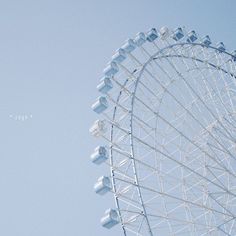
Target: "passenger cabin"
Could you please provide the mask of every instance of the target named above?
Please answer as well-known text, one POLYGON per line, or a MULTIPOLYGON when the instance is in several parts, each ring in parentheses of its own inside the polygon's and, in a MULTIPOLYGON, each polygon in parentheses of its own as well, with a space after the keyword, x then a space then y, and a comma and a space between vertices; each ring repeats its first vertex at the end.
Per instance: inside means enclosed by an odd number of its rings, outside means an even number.
POLYGON ((113 87, 113 85, 110 78, 105 76, 106 77, 103 77, 100 81, 100 82, 97 87, 98 91, 104 94, 108 93, 113 87))
POLYGON ((136 36, 134 40, 135 44, 139 47, 143 45, 146 41, 146 37, 144 33, 143 32, 139 32, 136 36))
POLYGON ((219 42, 216 46, 216 47, 218 50, 216 51, 223 52, 226 50, 225 46, 223 42, 219 42))
POLYGON ((94 186, 94 189, 97 194, 102 195, 106 194, 106 193, 111 191, 111 183, 110 178, 105 176, 101 176, 97 181, 94 186))
POLYGON ((192 43, 196 41, 197 39, 197 35, 195 31, 193 30, 189 32, 187 38, 187 42, 192 43))
POLYGON ((206 46, 208 46, 212 43, 210 38, 207 34, 201 41, 201 43, 205 45, 206 46))
POLYGON ((111 61, 108 65, 104 70, 103 73, 104 71, 105 76, 109 77, 113 77, 119 70, 118 65, 115 63, 117 62, 111 61))
POLYGON ((109 209, 105 211, 105 213, 104 217, 101 218, 101 222, 102 226, 109 229, 113 227, 114 226, 119 223, 119 219, 117 211, 113 209, 109 209))
POLYGON ((153 28, 149 30, 147 34, 147 38, 146 36, 147 41, 152 42, 156 39, 158 38, 158 34, 156 29, 154 28, 153 28))
POLYGON ((108 107, 108 103, 106 97, 101 96, 99 97, 98 97, 94 104, 92 106, 93 111, 99 114, 106 110, 108 107))
POLYGON ((103 135, 103 133, 104 135, 107 129, 105 123, 105 121, 101 120, 96 120, 93 124, 89 130, 90 133, 95 137, 99 137, 103 135))
POLYGON ((108 158, 108 156, 106 148, 103 146, 98 146, 98 148, 97 146, 91 156, 91 158, 92 162, 98 165, 99 165, 105 162, 108 158))
POLYGON ((120 49, 116 50, 116 52, 112 57, 112 61, 113 61, 119 64, 123 62, 126 58, 126 53, 124 49, 122 48, 118 48, 120 49))
POLYGON ((170 34, 169 28, 165 26, 163 26, 160 30, 160 35, 162 40, 164 40, 168 38, 170 34))
POLYGON ((121 48, 125 50, 126 53, 130 53, 135 50, 136 46, 135 42, 133 41, 135 40, 130 39, 129 38, 121 48))
POLYGON ((184 37, 184 35, 183 31, 181 27, 180 27, 176 29, 175 30, 173 36, 172 36, 175 41, 178 41, 184 37))

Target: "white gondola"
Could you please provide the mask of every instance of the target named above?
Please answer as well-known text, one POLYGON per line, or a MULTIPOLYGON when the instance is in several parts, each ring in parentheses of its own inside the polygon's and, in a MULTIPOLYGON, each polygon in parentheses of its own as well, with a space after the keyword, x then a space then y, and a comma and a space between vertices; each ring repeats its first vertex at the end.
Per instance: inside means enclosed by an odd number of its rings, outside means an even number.
POLYGON ((92 162, 98 165, 99 165, 105 162, 108 158, 108 156, 106 148, 103 146, 98 146, 98 148, 97 146, 91 156, 91 158, 92 162))
POLYGON ((100 81, 100 82, 97 87, 98 91, 105 94, 109 92, 113 87, 113 85, 110 78, 105 76, 106 77, 103 77, 100 81))
POLYGON ((160 36, 162 40, 165 40, 169 37, 170 33, 169 28, 165 26, 163 26, 160 30, 160 36))
POLYGON ((216 47, 218 50, 216 51, 223 52, 226 50, 225 46, 223 42, 219 42, 216 46, 216 47))
POLYGON ((111 77, 115 75, 119 70, 118 65, 115 63, 117 62, 111 61, 108 65, 103 71, 106 76, 111 77))
POLYGON ((179 27, 176 29, 175 30, 173 34, 173 36, 172 36, 175 41, 178 41, 184 37, 184 35, 183 31, 181 27, 179 27))
POLYGON ((123 62, 126 58, 126 53, 124 49, 123 48, 119 48, 116 52, 112 57, 112 60, 117 63, 118 63, 118 64, 123 62))
POLYGON ((96 120, 89 130, 90 133, 95 137, 99 137, 105 134, 107 130, 105 123, 105 121, 101 120, 96 120))
POLYGON ((118 224, 119 222, 119 217, 117 211, 113 209, 107 209, 105 212, 105 213, 104 217, 101 218, 101 222, 102 226, 108 229, 109 229, 118 224))
POLYGON ((124 49, 126 53, 130 53, 135 50, 136 46, 136 45, 133 39, 128 39, 122 47, 122 49, 124 49))
POLYGON ((196 41, 198 37, 197 36, 196 32, 193 30, 189 32, 187 36, 187 42, 191 43, 196 41))
POLYGON ((101 96, 99 97, 98 97, 94 104, 92 106, 93 111, 99 114, 106 110, 108 107, 108 102, 106 98, 106 97, 101 96))
POLYGON ((235 50, 231 52, 233 61, 236 61, 236 50, 235 50))
POLYGON ((97 181, 94 186, 94 190, 97 194, 102 195, 106 194, 106 193, 111 191, 111 182, 109 177, 105 176, 101 176, 97 181))
POLYGON ((146 41, 146 37, 144 33, 143 32, 139 32, 136 36, 134 40, 135 44, 139 47, 143 45, 146 41))
POLYGON ((158 38, 158 34, 156 29, 154 28, 153 28, 149 30, 147 34, 147 38, 146 36, 147 40, 147 41, 152 42, 156 39, 158 38))
POLYGON ((212 43, 210 38, 207 34, 201 41, 201 43, 205 45, 206 46, 208 46, 212 43))

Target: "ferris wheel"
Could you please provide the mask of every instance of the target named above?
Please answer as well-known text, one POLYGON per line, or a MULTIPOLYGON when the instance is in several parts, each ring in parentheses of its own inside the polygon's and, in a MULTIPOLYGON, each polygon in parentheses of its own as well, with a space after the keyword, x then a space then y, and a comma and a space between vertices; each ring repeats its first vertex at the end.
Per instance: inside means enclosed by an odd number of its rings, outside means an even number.
POLYGON ((107 165, 107 173, 99 178, 94 187, 96 193, 102 195, 109 192, 113 194, 115 202, 114 207, 107 209, 101 220, 102 225, 107 228, 111 228, 117 224, 121 225, 124 235, 165 236, 236 235, 236 51, 228 52, 222 42, 214 45, 209 36, 201 37, 193 30, 188 32, 183 26, 171 31, 168 27, 163 27, 159 30, 152 28, 146 33, 139 33, 132 39, 128 39, 113 55, 111 61, 104 70, 104 75, 96 88, 101 94, 91 107, 99 116, 90 129, 91 134, 96 137, 102 137, 101 145, 96 147, 91 157, 92 162, 98 165, 102 164, 107 165))

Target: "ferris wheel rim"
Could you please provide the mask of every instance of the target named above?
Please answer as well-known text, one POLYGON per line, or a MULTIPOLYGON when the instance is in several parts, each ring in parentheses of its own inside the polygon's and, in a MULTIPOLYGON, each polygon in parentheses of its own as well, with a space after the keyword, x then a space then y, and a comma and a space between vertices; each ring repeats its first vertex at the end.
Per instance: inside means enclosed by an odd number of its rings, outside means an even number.
MULTIPOLYGON (((113 124, 111 129, 110 136, 111 140, 110 149, 110 163, 111 165, 110 170, 112 182, 112 187, 114 191, 116 194, 116 183, 115 172, 112 166, 113 166, 113 150, 112 146, 113 138, 113 133, 114 129, 112 128, 114 127, 113 124)), ((118 211, 119 218, 121 223, 121 226, 125 236, 127 235, 125 225, 124 225, 122 216, 119 202, 119 198, 114 193, 114 196, 116 207, 118 211)), ((117 106, 115 106, 114 109, 112 117, 114 121, 116 114, 117 106)), ((117 102, 119 102, 119 100, 123 92, 124 91, 120 91, 120 92, 117 98, 117 102)), ((128 79, 124 82, 124 87, 128 81, 128 79)))
MULTIPOLYGON (((139 70, 139 75, 137 76, 133 93, 134 95, 136 91, 138 86, 138 83, 146 67, 151 61, 159 59, 157 56, 167 49, 177 46, 191 45, 192 46, 201 46, 201 47, 210 49, 218 51, 220 53, 225 54, 229 56, 233 56, 230 52, 226 51, 221 51, 217 48, 213 46, 209 45, 205 45, 201 43, 183 42, 182 43, 178 43, 172 44, 162 48, 154 53, 153 55, 150 55, 149 59, 144 63, 140 71, 139 70)), ((117 209, 119 213, 122 225, 123 230, 125 235, 126 235, 126 227, 124 223, 122 223, 123 220, 122 217, 121 209, 119 205, 119 197, 114 196, 116 197, 115 198, 117 209)), ((131 107, 130 116, 130 123, 131 127, 130 132, 132 134, 133 107, 135 96, 132 96, 131 103, 132 103, 131 107)), ((138 176, 136 172, 135 170, 134 172, 135 180, 138 183, 134 185, 139 189, 141 197, 142 199, 142 194, 138 182, 139 184, 138 176)), ((149 235, 153 236, 152 230, 150 225, 149 222, 147 214, 144 213, 144 217, 145 217, 149 226, 149 235)), ((112 174, 111 179, 112 177, 112 183, 114 183, 116 178, 115 179, 115 175, 116 171, 112 170, 111 169, 112 174)), ((131 153, 133 152, 133 139, 132 135, 130 135, 131 153)), ((227 71, 223 70, 222 71, 227 74, 228 74, 232 77, 236 78, 236 75, 227 71)), ((196 60, 202 63, 204 63, 204 61, 196 58, 187 57, 185 58, 196 60)), ((221 69, 216 66, 216 65, 209 63, 209 65, 216 69, 221 69)), ((113 118, 115 115, 117 106, 114 107, 113 118)), ((146 211, 145 204, 144 206, 141 202, 144 212, 146 211)), ((133 162, 134 160, 133 166, 135 166, 135 159, 133 156, 133 162)), ((109 159, 113 159, 113 155, 111 155, 109 159)), ((182 57, 181 55, 177 55, 175 56, 182 57)), ((113 131, 113 125, 112 127, 111 134, 113 131)), ((166 55, 162 57, 167 57, 166 55)), ((121 94, 119 94, 120 98, 121 94)))
POLYGON ((235 193, 234 180, 236 173, 232 168, 236 163, 236 151, 232 150, 235 131, 226 132, 226 129, 236 128, 234 113, 235 109, 236 90, 235 75, 236 50, 229 53, 223 42, 219 42, 213 47, 211 39, 208 35, 200 39, 194 30, 187 32, 181 27, 172 30, 163 26, 160 30, 152 29, 145 33, 138 33, 134 39, 129 39, 113 54, 112 59, 103 71, 103 76, 97 86, 100 95, 92 105, 92 109, 98 114, 102 114, 103 118, 95 121, 89 131, 93 136, 104 138, 109 144, 97 146, 91 156, 92 162, 98 165, 105 163, 110 169, 110 176, 100 176, 93 188, 97 194, 102 195, 109 192, 113 193, 116 208, 108 208, 101 220, 102 226, 109 229, 120 222, 125 236, 130 233, 139 236, 148 234, 152 236, 157 232, 163 232, 159 227, 172 236, 181 232, 193 235, 204 235, 208 232, 217 234, 231 232, 236 226, 234 221, 229 223, 232 212, 226 215, 227 208, 234 205, 236 198, 227 194, 226 202, 221 205, 222 195, 215 200, 211 195, 217 191, 235 193), (214 175, 213 167, 221 167, 221 161, 222 165, 221 173, 214 175), (228 170, 234 174, 233 178, 229 180, 228 170), (235 162, 229 157, 235 154, 235 162), (220 140, 225 143, 218 146, 220 140), (214 150, 218 154, 212 157, 214 150), (223 184, 219 183, 222 175, 223 184), (211 199, 204 202, 207 196, 211 199), (219 163, 216 161, 223 155, 219 163), (168 159, 165 154, 173 157, 168 159), (209 195, 203 191, 209 191, 209 195), (181 124, 182 119, 185 125, 181 124))

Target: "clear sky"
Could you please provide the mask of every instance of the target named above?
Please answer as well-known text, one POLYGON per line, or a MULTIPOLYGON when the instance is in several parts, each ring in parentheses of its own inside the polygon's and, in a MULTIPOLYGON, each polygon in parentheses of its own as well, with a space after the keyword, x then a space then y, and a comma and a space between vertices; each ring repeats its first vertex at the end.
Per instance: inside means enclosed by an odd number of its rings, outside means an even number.
POLYGON ((223 41, 230 50, 236 49, 236 1, 232 0, 127 0, 115 1, 111 0, 20 0, 0 0, 0 147, 0 236, 96 236, 122 235, 119 226, 109 231, 100 227, 100 218, 106 208, 114 207, 112 195, 100 197, 93 193, 93 184, 100 175, 109 173, 107 168, 94 166, 89 159, 90 154, 98 142, 89 135, 88 130, 96 116, 90 109, 91 104, 97 96, 96 86, 102 74, 103 68, 109 60, 115 49, 122 45, 125 39, 134 35, 140 31, 146 31, 152 27, 159 27, 166 25, 172 28, 185 25, 187 29, 194 29, 201 35, 209 34, 214 42, 223 41), (14 120, 19 115, 33 115, 27 121, 14 120))

